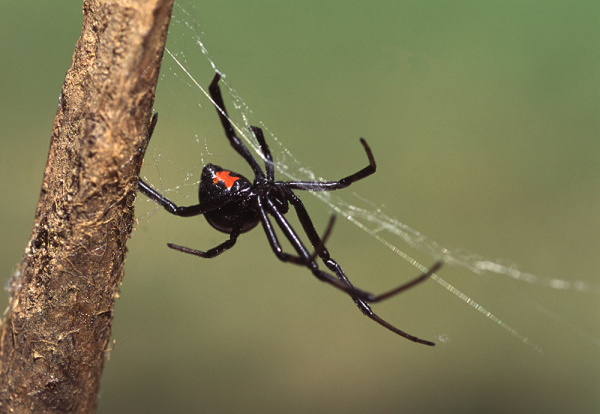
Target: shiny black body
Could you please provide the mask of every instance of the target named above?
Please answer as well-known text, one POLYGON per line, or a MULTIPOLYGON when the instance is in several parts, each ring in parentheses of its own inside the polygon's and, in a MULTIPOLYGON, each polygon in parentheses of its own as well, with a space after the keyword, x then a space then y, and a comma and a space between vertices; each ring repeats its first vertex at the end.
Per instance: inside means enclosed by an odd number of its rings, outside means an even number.
MULTIPOLYGON (((233 198, 232 194, 246 198, 252 191, 252 183, 246 178, 240 174, 235 173, 212 164, 207 164, 203 169, 199 189, 199 200, 215 200, 228 197, 233 198), (222 182, 214 183, 214 176, 227 170, 229 176, 239 178, 232 184, 231 188, 227 188, 222 182)), ((237 201, 232 200, 221 207, 204 213, 204 217, 212 227, 226 234, 231 234, 237 223, 241 223, 240 233, 246 232, 257 226, 260 221, 258 212, 251 208, 251 206, 246 207, 247 203, 244 199, 237 201)))
MULTIPOLYGON (((265 161, 265 172, 243 143, 237 136, 227 114, 218 83, 222 75, 217 73, 208 89, 215 105, 227 138, 232 146, 249 164, 255 176, 253 183, 241 175, 211 164, 204 166, 199 187, 199 204, 185 207, 179 207, 153 189, 140 178, 138 190, 173 214, 182 217, 204 215, 209 224, 217 230, 230 235, 229 239, 206 252, 168 243, 170 248, 205 258, 212 258, 231 248, 236 242, 239 235, 252 229, 261 223, 271 247, 278 259, 306 267, 319 279, 347 293, 363 313, 376 322, 395 333, 415 342, 432 346, 436 344, 408 334, 386 322, 373 312, 369 304, 381 301, 408 289, 430 277, 442 264, 438 261, 430 270, 409 282, 382 294, 376 295, 354 287, 338 263, 332 259, 325 246, 325 242, 333 226, 333 217, 322 239, 318 234, 303 204, 293 190, 331 191, 343 188, 374 173, 376 166, 371 150, 364 139, 360 139, 369 159, 369 165, 361 170, 338 181, 319 182, 299 181, 275 181, 272 156, 261 129, 254 126, 250 128, 258 142, 265 161), (284 216, 292 205, 300 223, 315 251, 311 254, 284 216), (284 252, 278 240, 271 218, 275 220, 280 229, 296 251, 295 255, 284 252), (317 255, 335 276, 319 269, 316 259, 317 255)), ((149 140, 157 121, 156 113, 150 125, 147 139, 149 140)))

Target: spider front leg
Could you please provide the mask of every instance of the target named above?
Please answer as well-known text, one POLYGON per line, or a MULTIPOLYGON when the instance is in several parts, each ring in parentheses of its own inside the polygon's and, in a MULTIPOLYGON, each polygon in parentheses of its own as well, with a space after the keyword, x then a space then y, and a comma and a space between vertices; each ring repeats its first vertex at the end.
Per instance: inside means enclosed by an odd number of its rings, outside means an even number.
POLYGON ((207 209, 200 204, 191 206, 186 206, 180 207, 159 193, 146 183, 140 178, 138 182, 138 191, 139 191, 158 204, 165 208, 166 211, 174 215, 182 217, 190 217, 203 214, 215 208, 207 209))
POLYGON ((303 181, 290 181, 286 183, 290 189, 300 190, 323 191, 332 191, 345 188, 349 186, 353 183, 369 176, 376 172, 376 164, 371 150, 366 141, 362 138, 359 139, 364 148, 369 160, 369 165, 361 170, 355 173, 343 178, 338 181, 319 182, 303 181))
POLYGON ((220 88, 218 84, 221 78, 221 74, 217 72, 214 77, 209 87, 209 92, 215 106, 225 132, 226 136, 230 142, 231 146, 245 159, 252 169, 256 177, 265 177, 259 165, 250 152, 239 138, 235 134, 234 128, 230 121, 222 96, 220 88))
POLYGON ((259 144, 265 160, 265 167, 267 181, 268 180, 274 181, 274 165, 272 155, 264 137, 262 129, 258 127, 254 126, 250 126, 251 131, 253 132, 259 144))

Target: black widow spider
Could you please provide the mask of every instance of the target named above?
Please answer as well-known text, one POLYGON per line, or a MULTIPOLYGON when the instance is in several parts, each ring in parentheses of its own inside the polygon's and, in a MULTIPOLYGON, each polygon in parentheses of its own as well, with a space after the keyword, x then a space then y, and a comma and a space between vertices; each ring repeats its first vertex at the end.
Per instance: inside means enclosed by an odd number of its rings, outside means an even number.
MULTIPOLYGON (((169 243, 170 248, 205 258, 213 258, 234 246, 240 234, 249 231, 261 223, 272 249, 279 260, 307 267, 318 279, 331 285, 348 294, 363 313, 387 329, 412 341, 431 346, 436 344, 408 334, 389 324, 374 313, 368 303, 379 302, 406 290, 424 281, 440 268, 442 263, 438 262, 429 270, 406 284, 379 295, 375 295, 355 287, 344 273, 340 265, 332 259, 324 244, 333 226, 333 216, 323 237, 319 236, 301 200, 295 195, 293 190, 331 191, 343 188, 374 173, 376 166, 371 150, 364 139, 360 138, 369 160, 369 165, 361 170, 338 181, 319 182, 303 181, 275 181, 273 159, 261 129, 254 126, 250 127, 260 146, 265 162, 265 173, 261 169, 259 164, 236 134, 227 114, 219 85, 221 74, 217 73, 210 84, 209 93, 216 108, 226 135, 232 146, 249 164, 255 176, 253 183, 240 174, 209 163, 203 169, 199 186, 199 204, 185 207, 178 206, 157 192, 139 178, 139 191, 166 209, 169 213, 183 217, 204 215, 209 224, 217 230, 230 235, 230 239, 205 252, 169 243), (289 211, 289 203, 293 206, 303 229, 315 250, 313 254, 308 251, 284 215, 289 211), (297 256, 284 253, 268 215, 274 218, 283 233, 296 251, 297 256), (319 269, 315 260, 318 255, 327 267, 336 277, 319 269)), ((157 119, 156 113, 149 126, 147 141, 151 138, 157 119)))

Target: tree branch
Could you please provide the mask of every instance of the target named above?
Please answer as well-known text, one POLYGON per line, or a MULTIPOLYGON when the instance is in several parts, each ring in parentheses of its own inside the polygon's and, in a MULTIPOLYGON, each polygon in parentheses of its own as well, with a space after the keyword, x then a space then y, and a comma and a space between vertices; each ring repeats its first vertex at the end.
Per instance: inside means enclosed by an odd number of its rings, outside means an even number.
POLYGON ((72 66, 67 72, 53 128, 50 148, 32 234, 23 259, 9 285, 11 296, 8 315, 0 331, 0 412, 62 413, 67 412, 90 413, 95 410, 105 351, 109 343, 114 301, 122 278, 127 239, 132 231, 137 181, 144 153, 144 136, 150 118, 173 0, 86 0, 83 7, 84 17, 82 33, 74 52, 72 66))

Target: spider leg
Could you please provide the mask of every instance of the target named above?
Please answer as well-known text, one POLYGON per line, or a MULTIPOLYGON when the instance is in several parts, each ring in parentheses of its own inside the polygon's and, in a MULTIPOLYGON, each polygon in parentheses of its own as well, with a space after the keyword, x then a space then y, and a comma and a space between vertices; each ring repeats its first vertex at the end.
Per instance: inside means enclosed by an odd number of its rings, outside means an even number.
MULTIPOLYGON (((166 209, 170 213, 178 216, 187 217, 203 214, 205 211, 198 205, 187 207, 180 207, 175 204, 159 193, 141 179, 138 180, 138 191, 139 191, 166 209)), ((147 147, 152 136, 158 120, 158 113, 155 113, 152 117, 146 134, 143 151, 145 153, 147 147)))
MULTIPOLYGON (((355 287, 319 269, 318 264, 314 261, 306 248, 283 214, 278 210, 276 205, 267 197, 257 197, 257 208, 259 212, 259 216, 273 250, 278 258, 285 262, 291 262, 300 265, 305 266, 310 269, 315 277, 345 292, 349 295, 353 297, 355 296, 366 301, 375 302, 384 299, 370 293, 355 287), (298 256, 294 256, 283 252, 282 248, 277 239, 274 229, 267 216, 267 212, 272 215, 288 240, 292 245, 298 254, 298 256), (267 207, 263 206, 263 200, 267 207)), ((386 298, 392 295, 386 294, 386 298)), ((401 292, 399 290, 393 294, 401 292)))
MULTIPOLYGON (((214 202, 210 202, 206 203, 189 206, 178 206, 167 198, 160 194, 140 178, 138 182, 138 191, 139 191, 155 202, 165 208, 166 211, 174 215, 182 217, 190 217, 204 214, 208 212, 219 208, 237 199, 232 197, 228 198, 218 199, 214 202)), ((244 198, 240 194, 239 199, 244 198)))
MULTIPOLYGON (((294 195, 289 198, 295 209, 300 222, 309 239, 315 248, 315 252, 311 258, 314 260, 314 256, 318 255, 329 269, 341 280, 353 287, 354 286, 348 278, 339 264, 331 258, 329 253, 325 246, 325 242, 331 232, 334 222, 333 215, 324 234, 323 238, 320 238, 303 204, 299 198, 294 195)), ((359 309, 365 315, 387 329, 411 341, 431 346, 435 346, 435 343, 413 336, 395 327, 374 313, 370 305, 364 300, 353 295, 352 298, 359 309)), ((437 262, 430 270, 396 289, 379 296, 379 301, 392 296, 423 282, 441 266, 441 262, 437 262)))
POLYGON ((316 248, 310 258, 311 260, 315 260, 319 255, 322 250, 325 249, 325 244, 331 233, 336 219, 336 214, 331 214, 330 219, 325 231, 321 237, 320 236, 320 241, 318 245, 312 247, 316 248))
MULTIPOLYGON (((159 193, 141 179, 138 180, 138 190, 158 204, 162 206, 170 213, 178 216, 187 217, 199 215, 218 207, 214 207, 206 210, 204 210, 198 205, 186 207, 180 207, 175 204, 159 193)), ((150 140, 152 136, 158 120, 158 113, 155 113, 152 117, 146 134, 143 151, 145 152, 150 140)))
POLYGON ((274 167, 272 155, 264 137, 263 132, 261 128, 255 126, 251 126, 250 128, 254 134, 256 138, 259 143, 261 150, 265 158, 265 168, 266 172, 267 180, 274 181, 274 167))
POLYGON ((200 205, 200 204, 192 206, 182 207, 178 206, 174 203, 159 193, 146 183, 140 178, 138 184, 138 190, 152 200, 165 208, 165 210, 172 214, 183 217, 189 217, 204 214, 207 210, 200 205))
POLYGON ((218 83, 221 78, 221 74, 217 72, 214 77, 209 87, 209 92, 213 101, 225 132, 225 134, 233 148, 243 157, 253 170, 256 178, 264 178, 264 174, 256 160, 240 139, 236 135, 233 127, 229 119, 218 83))
POLYGON ((371 150, 366 141, 362 138, 359 139, 366 152, 369 160, 369 165, 361 170, 338 181, 319 182, 303 181, 293 181, 287 182, 289 188, 300 190, 325 191, 331 191, 345 188, 355 182, 367 177, 376 172, 376 164, 371 150))
POLYGON ((182 246, 176 245, 171 243, 167 243, 168 247, 182 252, 198 256, 204 258, 213 258, 219 255, 234 246, 241 231, 237 230, 237 231, 231 233, 230 238, 217 246, 206 251, 201 251, 182 246))
MULTIPOLYGON (((299 256, 295 256, 284 252, 279 242, 274 228, 268 217, 267 212, 263 206, 261 198, 257 198, 257 208, 259 212, 259 217, 268 240, 271 247, 278 259, 284 262, 288 262, 303 266, 307 266, 307 263, 311 261, 307 251, 292 230, 291 231, 299 243, 292 243, 298 251, 297 245, 301 246, 299 252, 303 257, 299 256)), ((312 260, 313 264, 314 260, 312 260)))
MULTIPOLYGON (((166 244, 172 249, 204 258, 213 258, 230 249, 235 245, 240 234, 242 233, 245 222, 246 223, 244 215, 240 214, 235 218, 230 235, 230 238, 217 246, 206 251, 201 251, 178 245, 170 243, 166 244)), ((242 210, 246 210, 248 206, 248 202, 244 202, 240 208, 242 210)))
MULTIPOLYGON (((354 289, 356 290, 357 295, 351 295, 370 303, 377 303, 402 292, 425 280, 442 266, 442 262, 438 261, 426 272, 409 282, 398 287, 378 295, 375 295, 354 287, 342 270, 340 265, 331 258, 328 251, 319 237, 309 216, 301 200, 290 191, 288 194, 288 199, 295 209, 302 226, 314 247, 317 248, 317 253, 331 271, 332 270, 340 279, 342 279, 354 289)), ((277 212, 285 222, 291 231, 291 229, 288 222, 281 214, 277 212)), ((283 225, 282 230, 286 231, 283 225)), ((348 292, 352 292, 351 288, 348 292)), ((292 244, 295 242, 291 240, 292 244)))

